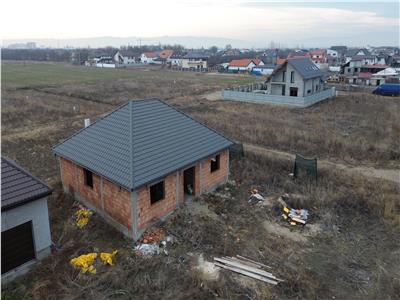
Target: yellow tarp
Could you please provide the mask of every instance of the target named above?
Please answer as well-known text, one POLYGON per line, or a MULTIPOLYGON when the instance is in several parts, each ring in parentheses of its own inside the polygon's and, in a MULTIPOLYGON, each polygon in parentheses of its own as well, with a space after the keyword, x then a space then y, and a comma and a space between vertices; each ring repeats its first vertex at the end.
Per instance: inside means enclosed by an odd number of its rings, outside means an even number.
MULTIPOLYGON (((93 264, 98 256, 98 254, 96 253, 88 253, 72 259, 70 260, 70 264, 75 267, 81 269, 83 273, 84 273, 88 272, 92 274, 96 274, 97 271, 93 264)), ((111 253, 103 252, 100 253, 100 258, 102 261, 104 265, 113 265, 113 257, 119 252, 116 250, 111 253)))
POLYGON ((76 211, 75 215, 76 219, 76 223, 77 227, 82 228, 87 225, 87 224, 89 220, 90 215, 90 211, 89 210, 85 208, 82 208, 77 211, 76 211))
POLYGON ((100 255, 101 260, 102 260, 104 265, 111 265, 112 267, 113 263, 113 262, 112 258, 116 255, 118 251, 116 250, 111 253, 102 252, 100 255))
POLYGON ((87 253, 89 254, 81 255, 79 256, 70 260, 70 264, 74 266, 74 267, 81 268, 82 272, 84 273, 88 272, 92 274, 96 274, 96 270, 93 265, 94 262, 97 257, 98 253, 87 253))

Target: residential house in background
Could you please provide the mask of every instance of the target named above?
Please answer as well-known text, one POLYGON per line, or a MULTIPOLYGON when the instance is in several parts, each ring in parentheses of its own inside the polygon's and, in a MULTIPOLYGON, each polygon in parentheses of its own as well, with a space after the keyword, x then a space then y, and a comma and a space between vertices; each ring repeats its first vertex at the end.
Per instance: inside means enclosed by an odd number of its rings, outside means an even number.
POLYGON ((146 99, 144 100, 130 101, 68 138, 63 142, 53 148, 55 155, 59 158, 61 177, 64 190, 96 212, 117 229, 130 238, 137 239, 152 224, 168 216, 188 198, 210 191, 228 180, 229 168, 229 148, 233 143, 222 135, 158 99, 146 99))
POLYGON ((210 55, 203 51, 191 51, 182 57, 182 69, 193 70, 198 70, 196 71, 204 70, 208 69, 208 62, 210 55))
POLYGON ((119 54, 121 58, 121 63, 125 65, 134 64, 136 63, 136 57, 134 52, 130 50, 119 50, 119 54))
POLYGON ((313 49, 315 50, 310 50, 309 53, 311 60, 316 64, 322 64, 327 62, 327 51, 324 49, 313 49))
POLYGON ((268 75, 272 74, 275 69, 277 66, 274 64, 264 64, 262 65, 254 66, 252 69, 251 73, 255 75, 268 75))
POLYGON ((181 52, 175 52, 168 58, 167 59, 167 64, 171 65, 171 67, 181 67, 182 65, 182 60, 183 56, 187 53, 181 52))
POLYGON ((159 56, 160 61, 161 59, 162 64, 166 64, 171 56, 173 55, 174 51, 170 49, 165 49, 161 51, 158 56, 159 56))
POLYGON ((17 164, 6 157, 1 157, 1 272, 2 282, 7 282, 27 272, 40 260, 44 258, 51 253, 51 238, 47 202, 47 198, 52 192, 51 188, 17 164))
POLYGON ((324 73, 308 58, 300 58, 298 59, 288 59, 281 65, 279 65, 269 77, 266 83, 268 92, 271 95, 275 95, 295 97, 304 97, 321 92, 324 88, 324 73))
POLYGON ((372 54, 366 49, 360 48, 356 48, 354 49, 348 49, 345 54, 345 63, 346 63, 353 59, 358 57, 359 58, 367 56, 369 56, 372 54))
POLYGON ((141 58, 140 59, 141 63, 146 64, 151 64, 155 63, 155 60, 158 56, 156 52, 146 52, 141 54, 141 58))
POLYGON ((243 72, 251 72, 252 68, 256 66, 264 65, 263 61, 259 59, 251 59, 246 58, 242 59, 235 59, 230 62, 228 66, 228 70, 230 71, 243 72))

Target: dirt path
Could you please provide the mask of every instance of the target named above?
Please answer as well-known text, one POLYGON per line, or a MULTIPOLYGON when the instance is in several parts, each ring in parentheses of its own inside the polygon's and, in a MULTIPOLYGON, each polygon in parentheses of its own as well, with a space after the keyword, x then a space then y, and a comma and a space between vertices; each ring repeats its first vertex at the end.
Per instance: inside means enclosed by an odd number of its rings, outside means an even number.
MULTIPOLYGON (((400 170, 392 169, 378 169, 371 167, 365 167, 361 166, 357 167, 352 166, 319 159, 317 164, 322 168, 335 168, 347 172, 351 172, 360 174, 366 177, 382 179, 392 181, 400 185, 400 170)), ((295 155, 291 154, 291 153, 274 150, 251 144, 244 144, 245 150, 251 152, 269 156, 277 156, 281 158, 294 161, 295 155)))
POLYGON ((222 100, 221 91, 219 90, 214 92, 213 92, 202 95, 202 97, 210 101, 213 101, 222 100))

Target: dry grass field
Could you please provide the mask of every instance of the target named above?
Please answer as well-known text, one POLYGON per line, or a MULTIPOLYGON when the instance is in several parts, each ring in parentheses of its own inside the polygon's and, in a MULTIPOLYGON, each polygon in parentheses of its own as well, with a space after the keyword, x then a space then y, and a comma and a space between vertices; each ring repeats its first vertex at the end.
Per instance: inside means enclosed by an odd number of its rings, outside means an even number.
POLYGON ((236 183, 223 188, 216 194, 204 195, 194 201, 204 209, 197 213, 189 207, 181 207, 171 219, 161 224, 176 240, 168 249, 168 255, 159 255, 148 259, 134 255, 133 243, 122 236, 95 215, 84 229, 78 230, 72 221, 74 200, 61 192, 58 168, 50 147, 82 127, 84 118, 95 119, 128 99, 158 97, 238 141, 283 153, 298 153, 352 166, 386 169, 400 169, 400 126, 398 120, 400 105, 399 99, 362 94, 352 94, 331 99, 306 109, 206 100, 203 95, 226 87, 261 80, 253 77, 170 72, 157 67, 122 70, 104 70, 56 64, 20 63, 2 63, 2 152, 54 186, 56 190, 49 200, 52 240, 62 248, 27 275, 2 288, 2 299, 292 299, 398 299, 400 295, 400 270, 399 187, 395 182, 358 175, 333 168, 320 169, 318 185, 294 181, 287 176, 292 170, 293 161, 277 156, 247 151, 244 158, 232 162, 232 178, 236 183), (272 266, 275 274, 286 281, 274 287, 222 270, 218 281, 206 280, 196 269, 196 257, 201 254, 210 262, 214 256, 241 254, 272 266), (119 249, 114 267, 99 268, 97 275, 81 274, 68 264, 70 258, 95 249, 110 250, 119 249), (290 205, 309 209, 312 217, 309 225, 302 229, 290 227, 281 217, 281 212, 275 200, 284 193, 299 195, 290 205), (267 206, 250 205, 247 201, 249 188, 255 188, 270 197, 272 204, 267 206))

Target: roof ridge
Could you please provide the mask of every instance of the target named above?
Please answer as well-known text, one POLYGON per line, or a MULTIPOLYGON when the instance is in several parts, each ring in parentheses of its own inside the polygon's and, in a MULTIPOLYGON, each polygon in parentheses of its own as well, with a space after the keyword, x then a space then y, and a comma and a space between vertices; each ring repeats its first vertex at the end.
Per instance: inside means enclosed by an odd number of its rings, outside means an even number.
POLYGON ((134 168, 133 163, 134 165, 133 144, 133 101, 129 101, 129 105, 130 125, 129 135, 130 139, 130 160, 131 158, 130 167, 130 187, 131 191, 133 191, 134 181, 134 168))
POLYGON ((61 145, 72 138, 88 128, 100 121, 117 111, 129 104, 129 102, 126 102, 108 113, 107 113, 92 123, 86 127, 80 129, 76 132, 61 142, 53 146, 52 149, 53 150, 57 147, 61 145))

